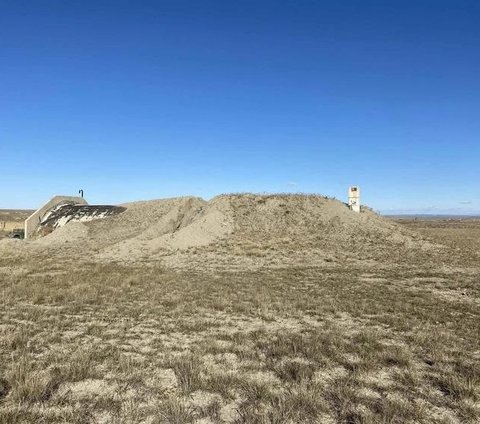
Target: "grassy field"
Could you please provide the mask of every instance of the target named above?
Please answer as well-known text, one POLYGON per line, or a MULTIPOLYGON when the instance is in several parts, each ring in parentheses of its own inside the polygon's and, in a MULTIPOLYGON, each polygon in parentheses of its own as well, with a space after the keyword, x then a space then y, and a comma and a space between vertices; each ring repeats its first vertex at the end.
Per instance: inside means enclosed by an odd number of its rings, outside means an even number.
POLYGON ((446 245, 453 257, 449 262, 436 260, 394 264, 329 264, 325 266, 212 273, 174 272, 157 266, 141 267, 69 261, 61 264, 41 255, 25 260, 0 258, 0 423, 379 423, 474 423, 480 421, 480 303, 479 260, 480 221, 472 221, 466 231, 462 222, 407 221, 402 224, 446 245))

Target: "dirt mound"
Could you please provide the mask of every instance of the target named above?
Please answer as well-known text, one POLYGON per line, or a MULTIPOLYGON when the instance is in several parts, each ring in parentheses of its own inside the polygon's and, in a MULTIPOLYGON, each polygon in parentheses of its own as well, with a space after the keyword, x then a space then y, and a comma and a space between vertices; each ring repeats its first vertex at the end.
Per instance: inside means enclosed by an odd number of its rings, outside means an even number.
POLYGON ((239 195, 220 196, 213 200, 219 203, 228 203, 234 222, 234 233, 238 241, 245 240, 268 243, 283 240, 289 240, 300 245, 308 244, 313 240, 321 240, 326 241, 330 239, 336 243, 345 238, 352 242, 356 239, 372 233, 380 233, 386 235, 394 230, 399 230, 397 226, 367 209, 360 214, 352 212, 345 204, 334 199, 316 195, 279 195, 259 196, 247 194, 239 195))
POLYGON ((146 202, 122 205, 128 208, 124 213, 110 220, 94 223, 91 234, 104 248, 98 254, 98 258, 117 260, 152 259, 156 256, 163 256, 171 251, 209 245, 227 236, 231 231, 231 225, 228 215, 218 208, 199 198, 190 197, 146 202))
MULTIPOLYGON (((386 258, 390 260, 401 260, 412 254, 436 248, 411 232, 366 208, 359 214, 351 211, 347 205, 337 200, 317 195, 301 195, 289 194, 265 195, 239 194, 237 195, 221 195, 209 202, 208 207, 219 209, 227 218, 232 228, 227 237, 210 246, 202 260, 222 266, 234 267, 240 269, 244 268, 297 266, 339 263, 353 260, 377 264, 386 258)), ((180 256, 166 258, 169 265, 182 267, 187 265, 180 256)), ((196 258, 188 257, 189 264, 194 263, 196 258)))
POLYGON ((238 194, 218 196, 208 202, 198 197, 185 197, 132 203, 121 205, 127 209, 122 213, 102 220, 82 223, 70 223, 39 240, 30 242, 29 246, 49 250, 49 254, 65 254, 103 261, 134 262, 162 261, 168 266, 181 268, 188 267, 222 266, 232 267, 287 266, 298 264, 339 261, 346 259, 375 260, 406 248, 424 249, 428 245, 398 225, 365 209, 360 214, 353 212, 343 203, 333 199, 315 195, 266 195, 238 194))

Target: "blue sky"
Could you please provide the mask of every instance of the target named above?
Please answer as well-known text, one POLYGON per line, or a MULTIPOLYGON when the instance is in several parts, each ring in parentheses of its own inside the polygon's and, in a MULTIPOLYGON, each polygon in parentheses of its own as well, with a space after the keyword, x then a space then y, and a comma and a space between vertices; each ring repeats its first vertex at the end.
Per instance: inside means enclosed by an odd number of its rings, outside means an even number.
POLYGON ((75 194, 81 187, 90 203, 112 203, 191 194, 208 198, 223 192, 316 192, 345 199, 348 184, 361 185, 364 202, 380 211, 468 213, 480 212, 480 3, 476 1, 448 0, 253 1, 247 0, 68 1, 0 0, 0 208, 34 208, 55 194, 75 194))

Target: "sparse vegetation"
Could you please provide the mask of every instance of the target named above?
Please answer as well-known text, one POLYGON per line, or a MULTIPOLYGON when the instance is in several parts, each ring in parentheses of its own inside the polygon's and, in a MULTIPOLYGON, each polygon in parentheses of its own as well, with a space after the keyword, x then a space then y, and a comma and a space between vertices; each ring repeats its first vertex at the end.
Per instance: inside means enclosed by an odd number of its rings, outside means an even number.
MULTIPOLYGON (((27 261, 14 255, 0 258, 1 281, 0 364, 0 423, 42 422, 187 423, 475 423, 480 419, 479 322, 479 288, 473 250, 465 258, 457 257, 447 267, 443 256, 404 263, 350 261, 348 267, 338 261, 326 262, 324 266, 292 266, 228 271, 173 271, 156 264, 138 266, 109 263, 60 263, 38 253, 27 261), (463 259, 466 267, 457 266, 463 259)), ((449 237, 449 250, 455 252, 455 238, 449 237)))

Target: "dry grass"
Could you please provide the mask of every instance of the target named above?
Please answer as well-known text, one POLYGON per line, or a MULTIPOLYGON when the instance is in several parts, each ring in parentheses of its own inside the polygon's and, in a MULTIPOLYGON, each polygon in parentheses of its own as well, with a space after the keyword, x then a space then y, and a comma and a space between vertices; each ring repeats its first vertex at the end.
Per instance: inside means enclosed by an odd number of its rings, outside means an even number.
POLYGON ((479 273, 469 252, 464 269, 458 266, 462 259, 457 257, 454 264, 422 261, 406 264, 385 263, 375 268, 352 262, 349 269, 339 262, 322 267, 275 268, 261 271, 210 273, 172 272, 159 267, 126 267, 114 264, 54 263, 43 257, 31 258, 28 263, 0 258, 0 280, 0 423, 102 422, 109 423, 224 423, 476 423, 480 418, 479 273))

